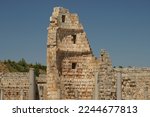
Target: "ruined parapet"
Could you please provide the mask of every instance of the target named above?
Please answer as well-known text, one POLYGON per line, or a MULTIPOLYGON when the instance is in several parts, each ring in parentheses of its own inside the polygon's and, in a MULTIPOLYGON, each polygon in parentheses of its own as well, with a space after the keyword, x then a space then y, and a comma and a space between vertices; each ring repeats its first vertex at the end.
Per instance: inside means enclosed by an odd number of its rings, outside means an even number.
POLYGON ((99 62, 99 66, 98 81, 98 85, 99 83, 98 87, 99 91, 98 92, 98 99, 116 99, 116 78, 115 78, 113 70, 111 61, 109 57, 109 54, 105 51, 107 50, 101 50, 99 62))
POLYGON ((112 67, 112 63, 108 53, 105 49, 101 49, 100 52, 100 67, 104 65, 108 67, 112 67))
POLYGON ((50 25, 53 27, 57 27, 67 29, 83 29, 83 27, 80 23, 79 20, 78 15, 74 13, 70 13, 69 10, 62 7, 55 7, 53 10, 52 16, 50 18, 50 25))

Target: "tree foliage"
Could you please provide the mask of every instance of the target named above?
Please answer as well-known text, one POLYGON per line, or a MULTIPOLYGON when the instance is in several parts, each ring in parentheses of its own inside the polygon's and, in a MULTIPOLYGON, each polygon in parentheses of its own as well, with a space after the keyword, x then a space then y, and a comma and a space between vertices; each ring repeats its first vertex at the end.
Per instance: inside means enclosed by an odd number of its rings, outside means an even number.
POLYGON ((28 64, 24 58, 23 58, 17 62, 15 61, 11 61, 10 59, 6 60, 4 60, 4 64, 6 65, 9 70, 9 72, 29 72, 29 68, 34 68, 35 72, 35 75, 38 76, 39 76, 40 73, 43 72, 41 73, 46 73, 46 66, 39 64, 41 63, 32 64, 28 64))

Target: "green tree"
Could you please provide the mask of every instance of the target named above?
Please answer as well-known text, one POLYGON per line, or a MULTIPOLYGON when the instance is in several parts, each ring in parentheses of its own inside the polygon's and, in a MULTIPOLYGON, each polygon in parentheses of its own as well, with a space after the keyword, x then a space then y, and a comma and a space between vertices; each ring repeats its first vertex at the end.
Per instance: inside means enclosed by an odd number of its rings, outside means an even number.
POLYGON ((29 71, 29 67, 27 63, 23 57, 18 63, 18 70, 21 72, 28 72, 29 71))
POLYGON ((37 62, 34 66, 35 74, 35 76, 39 76, 39 64, 37 62))

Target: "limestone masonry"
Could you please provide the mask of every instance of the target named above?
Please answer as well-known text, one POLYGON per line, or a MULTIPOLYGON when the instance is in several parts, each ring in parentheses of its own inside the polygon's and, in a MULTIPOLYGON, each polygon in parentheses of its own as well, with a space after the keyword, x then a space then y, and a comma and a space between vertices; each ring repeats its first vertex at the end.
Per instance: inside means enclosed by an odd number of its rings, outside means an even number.
POLYGON ((149 99, 150 90, 150 68, 113 68, 111 61, 108 54, 105 50, 101 50, 100 56, 97 60, 93 54, 91 49, 85 32, 82 25, 79 21, 78 14, 70 13, 67 9, 59 7, 55 7, 51 17, 50 18, 50 23, 48 29, 47 53, 47 92, 46 99, 149 99))
POLYGON ((31 99, 31 100, 35 99, 39 99, 41 100, 45 99, 44 95, 45 91, 44 93, 46 81, 45 77, 47 76, 41 74, 38 78, 35 79, 33 69, 31 68, 29 72, 29 73, 16 72, 14 73, 0 73, 0 99, 3 100, 26 100, 31 99))
POLYGON ((69 10, 61 7, 55 7, 52 14, 50 18, 50 23, 48 28, 47 53, 47 75, 41 75, 35 79, 33 69, 30 69, 29 73, 0 73, 0 93, 1 99, 46 99, 50 100, 57 99, 74 99, 78 100, 83 99, 109 100, 113 100, 141 99, 150 99, 150 68, 133 68, 135 67, 127 68, 113 68, 111 60, 106 50, 102 49, 100 55, 98 59, 94 56, 87 37, 83 27, 79 20, 78 15, 74 13, 70 13, 69 10))

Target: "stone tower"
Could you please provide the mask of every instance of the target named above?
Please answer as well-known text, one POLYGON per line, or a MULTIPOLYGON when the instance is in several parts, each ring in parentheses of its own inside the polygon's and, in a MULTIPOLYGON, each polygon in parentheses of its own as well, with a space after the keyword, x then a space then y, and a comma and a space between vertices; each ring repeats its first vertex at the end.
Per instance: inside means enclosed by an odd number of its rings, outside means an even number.
POLYGON ((77 14, 70 13, 67 9, 60 7, 55 7, 53 11, 52 15, 50 18, 50 23, 48 29, 47 51, 47 99, 92 99, 93 95, 94 83, 94 74, 93 70, 96 70, 96 67, 95 58, 92 53, 86 34, 83 29, 83 26, 80 24, 79 19, 77 14))

